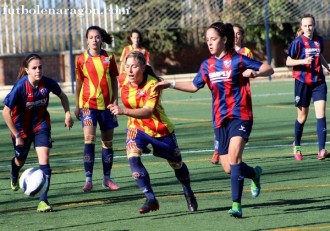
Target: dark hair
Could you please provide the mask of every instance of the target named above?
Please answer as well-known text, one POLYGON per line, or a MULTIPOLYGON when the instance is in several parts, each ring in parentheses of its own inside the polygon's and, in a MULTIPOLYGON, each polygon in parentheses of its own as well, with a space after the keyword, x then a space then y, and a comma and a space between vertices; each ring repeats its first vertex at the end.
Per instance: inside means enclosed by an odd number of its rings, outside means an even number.
POLYGON ((145 80, 149 74, 150 75, 156 78, 159 82, 162 81, 162 78, 156 75, 153 69, 150 65, 147 65, 145 56, 144 55, 144 54, 138 51, 132 51, 127 55, 125 59, 125 64, 128 58, 133 58, 137 59, 141 67, 142 66, 146 65, 145 66, 144 76, 145 80))
POLYGON ((131 45, 132 45, 132 41, 131 38, 133 34, 133 33, 137 33, 139 36, 139 47, 141 47, 142 41, 143 37, 142 39, 142 34, 138 29, 134 28, 135 29, 132 29, 127 37, 127 43, 131 45))
POLYGON ((234 45, 235 38, 233 29, 233 25, 229 23, 218 22, 214 22, 216 23, 211 24, 208 29, 214 28, 212 29, 216 30, 220 37, 226 37, 227 39, 226 43, 225 44, 225 48, 226 52, 230 53, 234 53, 235 52, 234 45))
POLYGON ((90 26, 86 31, 86 39, 88 38, 88 34, 90 30, 97 30, 101 36, 102 40, 102 42, 104 42, 108 44, 111 44, 113 39, 111 35, 104 30, 105 29, 98 27, 100 26, 90 26))
POLYGON ((33 60, 35 59, 40 60, 41 60, 41 58, 38 54, 32 53, 28 55, 27 55, 23 61, 21 66, 20 69, 19 73, 17 77, 17 79, 19 79, 28 73, 26 71, 25 68, 28 68, 28 64, 33 60))
POLYGON ((301 20, 304 18, 312 18, 314 24, 315 26, 315 18, 312 14, 306 13, 308 14, 305 14, 301 16, 301 20))

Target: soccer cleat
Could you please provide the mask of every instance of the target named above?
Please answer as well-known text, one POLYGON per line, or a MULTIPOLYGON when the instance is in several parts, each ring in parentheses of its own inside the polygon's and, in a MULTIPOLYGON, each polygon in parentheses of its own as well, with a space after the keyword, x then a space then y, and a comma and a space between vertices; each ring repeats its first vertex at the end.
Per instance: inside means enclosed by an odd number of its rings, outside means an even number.
POLYGON ((187 203, 188 210, 191 212, 193 212, 197 211, 198 207, 198 204, 195 196, 193 195, 185 195, 185 196, 187 203))
POLYGON ((86 182, 83 188, 82 188, 84 192, 90 192, 92 190, 93 186, 92 182, 86 182))
POLYGON ((236 202, 233 202, 232 208, 229 210, 228 211, 229 214, 233 217, 238 218, 242 218, 242 211, 241 204, 236 202))
POLYGON ((143 205, 139 210, 139 213, 142 214, 149 213, 147 212, 159 210, 159 204, 157 200, 158 199, 146 199, 145 203, 143 205))
POLYGON ((253 198, 255 198, 259 196, 261 189, 260 180, 262 173, 262 168, 260 166, 256 166, 255 169, 256 175, 254 179, 252 179, 251 184, 251 193, 253 198))
POLYGON ((102 186, 105 188, 109 188, 109 189, 114 191, 119 189, 120 187, 112 181, 110 180, 104 180, 102 186))
POLYGON ((324 159, 329 157, 329 154, 327 150, 323 149, 319 151, 318 156, 317 156, 319 160, 324 160, 324 159))
POLYGON ((216 150, 213 154, 211 161, 212 164, 219 164, 219 158, 220 160, 219 154, 216 150))
POLYGON ((301 146, 295 146, 294 142, 293 144, 293 155, 296 160, 301 161, 303 160, 303 156, 301 152, 301 146))
POLYGON ((37 212, 49 212, 53 211, 53 210, 52 206, 48 203, 44 201, 40 201, 38 205, 37 212))
POLYGON ((17 179, 15 179, 11 178, 11 182, 10 183, 11 189, 12 191, 16 191, 19 190, 19 185, 17 181, 17 179))

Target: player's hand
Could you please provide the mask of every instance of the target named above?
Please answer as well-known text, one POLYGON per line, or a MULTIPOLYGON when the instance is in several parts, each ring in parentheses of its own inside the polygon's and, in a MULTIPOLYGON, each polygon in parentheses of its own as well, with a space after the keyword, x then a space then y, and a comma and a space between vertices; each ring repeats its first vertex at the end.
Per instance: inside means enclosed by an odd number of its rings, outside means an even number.
POLYGON ((257 72, 251 69, 248 69, 246 70, 242 73, 243 77, 252 78, 258 77, 257 76, 257 72))
POLYGON ((314 59, 314 57, 312 56, 310 56, 306 58, 305 57, 304 62, 306 64, 311 64, 314 59))
POLYGON ((171 84, 169 81, 164 80, 162 81, 157 83, 154 88, 156 91, 159 90, 161 90, 169 88, 171 84))
POLYGON ((75 110, 75 112, 74 112, 77 119, 80 121, 80 111, 79 107, 76 107, 75 110))
POLYGON ((124 109, 119 106, 115 104, 109 104, 107 107, 111 112, 113 115, 124 115, 125 113, 124 109))
POLYGON ((69 130, 73 127, 74 121, 72 119, 71 115, 70 114, 66 114, 65 123, 65 128, 66 126, 69 130))

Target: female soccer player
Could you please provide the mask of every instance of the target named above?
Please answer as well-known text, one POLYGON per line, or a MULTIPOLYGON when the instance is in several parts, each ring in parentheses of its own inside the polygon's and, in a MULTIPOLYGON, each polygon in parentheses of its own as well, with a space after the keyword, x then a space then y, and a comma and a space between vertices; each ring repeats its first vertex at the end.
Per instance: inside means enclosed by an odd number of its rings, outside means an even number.
MULTIPOLYGON (((243 42, 245 37, 245 32, 243 28, 240 24, 233 24, 233 27, 235 39, 235 49, 237 53, 247 56, 252 59, 253 58, 253 54, 249 48, 243 46, 243 42)), ((219 162, 220 156, 216 149, 212 155, 211 163, 216 164, 220 163, 219 162)))
POLYGON ((326 119, 325 112, 327 96, 327 86, 325 81, 325 77, 323 72, 322 65, 330 72, 330 68, 322 54, 323 50, 323 38, 319 36, 315 33, 315 20, 313 15, 309 14, 304 14, 301 19, 299 31, 297 32, 297 36, 291 43, 288 52, 288 56, 286 62, 286 66, 293 66, 293 70, 292 74, 295 81, 295 105, 297 109, 297 117, 294 128, 294 132, 293 155, 295 159, 299 161, 303 160, 303 157, 301 149, 301 141, 304 125, 308 117, 310 102, 313 99, 317 123, 318 151, 319 149, 317 159, 323 160, 330 155, 325 149, 325 145, 327 134, 326 119))
POLYGON ((101 130, 102 157, 103 171, 104 177, 102 186, 114 191, 120 188, 111 180, 110 175, 113 163, 113 158, 114 154, 112 144, 113 140, 114 128, 118 126, 116 116, 112 114, 106 108, 110 103, 117 104, 118 92, 118 85, 117 81, 118 71, 114 55, 106 51, 101 48, 103 42, 110 44, 113 38, 103 29, 97 26, 90 26, 86 32, 86 37, 88 46, 88 50, 78 57, 76 67, 76 104, 75 115, 78 120, 81 120, 84 134, 84 164, 86 179, 85 185, 83 187, 83 192, 90 192, 93 187, 92 180, 95 155, 96 128, 98 122, 101 130))
POLYGON ((126 148, 127 157, 129 162, 133 177, 141 190, 145 194, 146 200, 139 212, 142 214, 159 209, 159 204, 153 191, 148 173, 141 160, 142 150, 149 144, 153 145, 153 155, 166 159, 173 169, 178 180, 182 184, 184 195, 186 199, 189 211, 193 212, 197 210, 198 205, 195 197, 190 185, 190 178, 188 169, 181 156, 174 131, 174 126, 169 120, 161 103, 161 95, 159 91, 154 91, 154 87, 160 80, 154 73, 151 67, 146 64, 146 58, 141 52, 133 51, 126 56, 125 61, 126 73, 122 73, 119 77, 120 93, 124 108, 111 103, 108 107, 114 115, 126 115, 128 118, 126 148))
POLYGON ((252 179, 251 186, 251 192, 253 197, 259 196, 260 192, 260 177, 262 173, 262 169, 258 166, 253 168, 243 162, 242 157, 245 145, 248 140, 252 127, 253 121, 251 93, 248 78, 253 78, 259 76, 267 76, 273 74, 273 69, 267 64, 256 61, 249 58, 236 52, 234 46, 234 33, 232 24, 225 24, 221 22, 215 22, 207 29, 206 36, 206 40, 211 56, 201 64, 199 71, 193 81, 176 82, 163 81, 157 84, 156 89, 171 88, 187 92, 195 92, 207 85, 212 93, 213 105, 212 113, 215 136, 215 148, 220 155, 221 164, 225 172, 229 174, 231 179, 232 207, 227 213, 235 217, 242 217, 241 199, 243 190, 244 178, 252 179))
MULTIPOLYGON (((42 75, 42 66, 41 57, 36 54, 30 54, 24 60, 20 72, 18 76, 18 80, 4 100, 3 117, 11 133, 15 154, 11 162, 11 189, 16 192, 19 188, 18 179, 20 169, 24 166, 32 143, 33 141, 38 158, 40 169, 44 172, 50 183, 51 174, 51 170, 49 162, 49 153, 52 146, 51 137, 51 130, 50 117, 47 108, 49 101, 49 94, 52 92, 59 97, 65 112, 65 126, 71 129, 73 125, 73 121, 71 117, 68 99, 66 95, 61 89, 57 82, 49 78, 42 75)), ((49 185, 46 191, 40 196, 37 211, 42 212, 52 211, 52 206, 49 204, 47 196, 49 188, 49 185)))
POLYGON ((124 48, 120 59, 121 64, 120 67, 120 73, 124 72, 125 70, 125 58, 128 54, 130 52, 134 50, 139 51, 145 55, 146 61, 148 65, 150 61, 150 56, 148 51, 144 48, 142 46, 142 35, 140 31, 136 29, 132 29, 130 32, 129 36, 127 38, 127 42, 129 45, 124 48))

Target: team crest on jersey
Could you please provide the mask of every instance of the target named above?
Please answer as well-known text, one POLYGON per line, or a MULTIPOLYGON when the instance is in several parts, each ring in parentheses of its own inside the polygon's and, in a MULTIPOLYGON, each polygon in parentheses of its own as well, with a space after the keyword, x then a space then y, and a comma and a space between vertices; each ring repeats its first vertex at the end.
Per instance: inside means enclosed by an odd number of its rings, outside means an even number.
POLYGON ((231 60, 226 60, 223 62, 225 67, 228 68, 231 66, 231 60))
POLYGON ((47 89, 46 88, 42 88, 41 87, 40 92, 43 96, 47 95, 47 89))
POLYGON ((103 61, 103 63, 109 64, 110 62, 110 58, 109 57, 105 57, 103 61))
POLYGON ((319 46, 319 42, 318 41, 314 41, 315 46, 319 46))
POLYGON ((137 95, 142 96, 140 97, 145 96, 145 91, 141 90, 142 91, 137 91, 137 95))
POLYGON ((307 46, 310 44, 308 42, 304 42, 304 45, 307 46))

